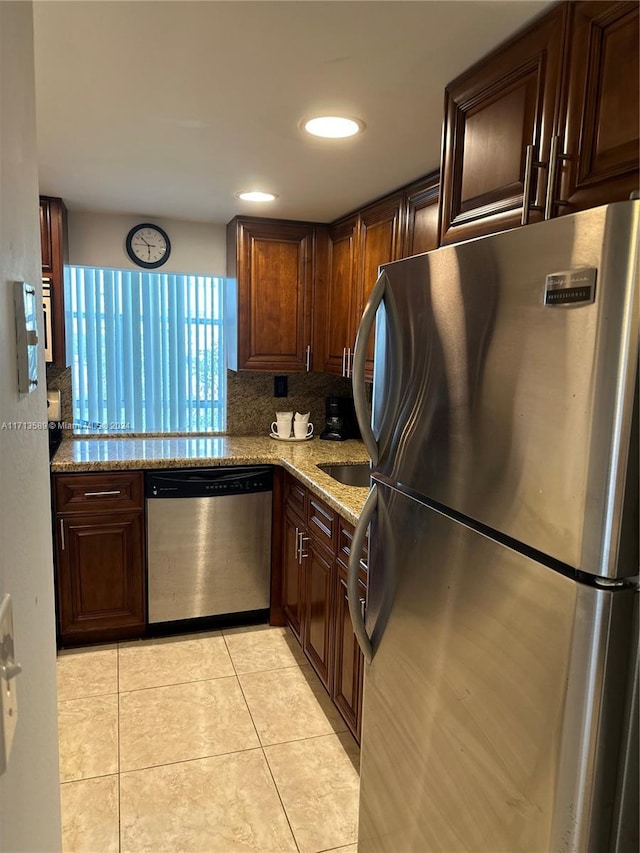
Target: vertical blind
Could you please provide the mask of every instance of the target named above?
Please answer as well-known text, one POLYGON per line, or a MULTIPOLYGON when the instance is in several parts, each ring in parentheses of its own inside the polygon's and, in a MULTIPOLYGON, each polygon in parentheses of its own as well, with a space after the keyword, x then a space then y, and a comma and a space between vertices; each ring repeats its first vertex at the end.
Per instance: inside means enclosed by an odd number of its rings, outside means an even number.
POLYGON ((73 405, 76 430, 90 432, 216 432, 225 430, 225 364, 223 344, 223 279, 215 277, 70 266, 65 271, 65 319, 68 363, 72 366, 73 405))

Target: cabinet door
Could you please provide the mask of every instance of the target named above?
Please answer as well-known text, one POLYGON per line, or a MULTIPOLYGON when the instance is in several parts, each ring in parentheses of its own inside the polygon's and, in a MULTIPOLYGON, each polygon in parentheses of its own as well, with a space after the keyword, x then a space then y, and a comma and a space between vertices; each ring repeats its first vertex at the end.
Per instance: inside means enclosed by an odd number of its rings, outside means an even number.
POLYGON ((299 540, 302 524, 294 515, 285 512, 284 524, 282 570, 282 609, 288 624, 298 639, 301 640, 301 635, 303 606, 302 595, 303 597, 302 567, 298 559, 299 540))
MULTIPOLYGON (((358 247, 358 261, 357 268, 359 296, 355 326, 356 332, 366 303, 378 277, 378 267, 382 264, 398 259, 401 254, 401 214, 403 199, 401 193, 397 193, 361 211, 358 247)), ((366 368, 368 377, 372 375, 373 363, 374 334, 372 330, 368 344, 366 368)), ((351 348, 355 345, 355 333, 351 348)))
POLYGON ((568 202, 555 211, 561 214, 628 198, 631 191, 640 187, 639 172, 640 119, 639 110, 639 8, 637 2, 576 2, 571 4, 571 36, 567 117, 565 131, 565 150, 570 159, 563 164, 560 198, 568 202))
POLYGON ((312 262, 314 231, 313 226, 275 222, 240 220, 236 222, 237 278, 237 362, 229 365, 235 368, 279 372, 304 371, 308 369, 310 355, 307 349, 310 345, 312 262))
POLYGON ((406 219, 402 253, 402 257, 408 257, 413 255, 430 251, 438 247, 439 243, 438 213, 439 187, 439 172, 437 171, 408 187, 405 192, 406 219))
MULTIPOLYGON (((503 47, 485 58, 446 87, 440 221, 442 245, 520 225, 522 215, 526 146, 533 143, 538 160, 548 160, 550 142, 557 119, 567 3, 561 4, 503 47)), ((533 170, 530 198, 532 204, 543 206, 546 187, 546 170, 533 170)), ((542 210, 531 210, 530 222, 543 218, 542 210)))
POLYGON ((355 326, 357 295, 355 289, 354 267, 356 247, 357 227, 357 217, 354 216, 329 228, 329 250, 324 331, 324 371, 346 377, 346 352, 348 347, 352 347, 355 335, 355 326))
POLYGON ((39 206, 40 235, 41 245, 41 262, 43 274, 50 274, 53 270, 53 242, 50 200, 42 197, 41 196, 39 206))
POLYGON ((48 307, 51 317, 52 354, 51 363, 57 367, 66 367, 64 311, 64 265, 67 255, 66 208, 61 198, 42 196, 39 203, 40 221, 41 259, 43 276, 50 281, 50 302, 48 307))
POLYGON ((330 555, 310 537, 303 542, 304 600, 303 650, 327 690, 331 692, 334 618, 333 613, 333 555, 330 555))
MULTIPOLYGON (((347 569, 338 561, 336 579, 335 620, 336 624, 334 677, 332 697, 353 734, 359 741, 361 717, 361 702, 364 666, 364 660, 354 633, 349 611, 347 589, 347 569)), ((366 600, 366 587, 360 581, 359 588, 362 603, 366 600)))
POLYGON ((63 642, 78 642, 118 636, 134 636, 143 633, 145 621, 145 591, 143 545, 143 514, 139 512, 126 513, 62 516, 57 516, 57 571, 60 632, 63 642))

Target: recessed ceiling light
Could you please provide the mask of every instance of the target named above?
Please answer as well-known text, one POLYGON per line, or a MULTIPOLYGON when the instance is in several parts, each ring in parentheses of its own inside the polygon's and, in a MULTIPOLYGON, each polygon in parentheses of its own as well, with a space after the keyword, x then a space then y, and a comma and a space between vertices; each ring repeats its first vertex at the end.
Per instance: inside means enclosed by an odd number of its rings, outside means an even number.
POLYGON ((328 138, 344 138, 352 136, 364 130, 365 126, 363 122, 357 119, 341 116, 321 116, 304 121, 303 126, 306 131, 313 135, 328 138))
POLYGON ((267 202, 275 200, 278 197, 277 194, 258 191, 235 192, 236 197, 242 200, 256 202, 267 202))

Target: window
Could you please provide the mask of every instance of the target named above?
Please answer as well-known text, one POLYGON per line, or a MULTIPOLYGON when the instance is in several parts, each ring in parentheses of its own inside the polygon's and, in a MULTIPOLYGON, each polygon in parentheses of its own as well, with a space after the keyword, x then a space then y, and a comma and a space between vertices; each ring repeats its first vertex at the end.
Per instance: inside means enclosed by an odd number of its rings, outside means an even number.
POLYGON ((76 431, 149 433, 220 432, 225 430, 225 364, 223 342, 223 280, 217 277, 71 266, 65 269, 65 318, 68 362, 72 368, 73 404, 76 431))

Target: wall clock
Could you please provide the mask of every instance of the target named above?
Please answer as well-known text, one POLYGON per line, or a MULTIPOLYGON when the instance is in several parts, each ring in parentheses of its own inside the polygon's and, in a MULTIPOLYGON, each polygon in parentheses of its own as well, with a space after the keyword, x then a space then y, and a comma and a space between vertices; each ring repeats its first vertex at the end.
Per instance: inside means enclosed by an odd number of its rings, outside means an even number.
POLYGON ((169 237, 163 229, 156 225, 148 223, 142 223, 133 227, 129 232, 126 239, 126 251, 131 260, 138 266, 149 269, 156 268, 164 264, 170 256, 171 248, 169 237))

